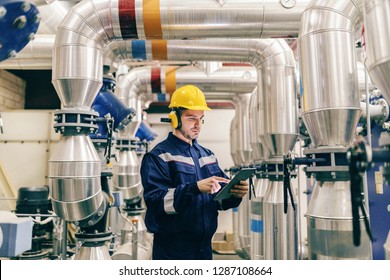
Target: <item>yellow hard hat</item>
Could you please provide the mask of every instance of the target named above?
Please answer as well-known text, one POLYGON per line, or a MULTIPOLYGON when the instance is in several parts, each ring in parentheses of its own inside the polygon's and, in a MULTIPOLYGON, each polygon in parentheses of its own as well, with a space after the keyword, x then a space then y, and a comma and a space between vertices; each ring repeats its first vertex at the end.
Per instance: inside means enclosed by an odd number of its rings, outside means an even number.
POLYGON ((173 94, 170 101, 169 108, 177 108, 182 107, 191 110, 211 110, 207 105, 203 92, 198 88, 192 85, 187 85, 177 89, 173 94))

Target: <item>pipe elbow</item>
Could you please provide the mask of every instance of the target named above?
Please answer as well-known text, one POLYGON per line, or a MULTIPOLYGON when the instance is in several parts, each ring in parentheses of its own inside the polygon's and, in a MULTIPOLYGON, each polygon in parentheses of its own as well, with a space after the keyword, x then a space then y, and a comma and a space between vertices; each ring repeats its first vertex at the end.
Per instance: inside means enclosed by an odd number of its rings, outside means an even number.
POLYGON ((340 31, 356 33, 356 32, 361 26, 363 19, 363 11, 362 13, 363 0, 336 1, 334 0, 315 0, 310 2, 302 14, 301 19, 301 23, 299 37, 303 37, 312 34, 331 31, 340 31))

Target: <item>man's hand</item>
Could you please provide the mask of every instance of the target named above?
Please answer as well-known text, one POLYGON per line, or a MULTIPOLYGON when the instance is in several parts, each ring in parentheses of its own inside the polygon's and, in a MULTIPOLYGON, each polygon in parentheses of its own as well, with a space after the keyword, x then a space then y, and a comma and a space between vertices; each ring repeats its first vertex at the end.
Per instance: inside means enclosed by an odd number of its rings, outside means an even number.
POLYGON ((248 192, 249 188, 249 185, 247 181, 240 180, 239 184, 232 186, 234 187, 230 189, 230 193, 235 197, 240 198, 244 197, 248 192))
POLYGON ((219 183, 229 183, 230 180, 225 178, 216 176, 213 176, 199 181, 198 180, 197 185, 199 189, 202 193, 207 193, 211 194, 215 193, 219 191, 221 187, 219 183))

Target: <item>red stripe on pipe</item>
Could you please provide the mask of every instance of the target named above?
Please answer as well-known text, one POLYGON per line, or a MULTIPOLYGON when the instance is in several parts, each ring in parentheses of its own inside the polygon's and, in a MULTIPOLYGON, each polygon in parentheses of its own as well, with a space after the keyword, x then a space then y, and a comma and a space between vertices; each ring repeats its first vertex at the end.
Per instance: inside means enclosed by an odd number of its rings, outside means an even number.
POLYGON ((123 40, 124 39, 138 39, 138 35, 136 26, 135 7, 135 0, 119 0, 118 6, 119 10, 119 17, 120 27, 123 40))
POLYGON ((161 68, 159 67, 152 67, 151 72, 151 81, 152 93, 161 93, 161 68))

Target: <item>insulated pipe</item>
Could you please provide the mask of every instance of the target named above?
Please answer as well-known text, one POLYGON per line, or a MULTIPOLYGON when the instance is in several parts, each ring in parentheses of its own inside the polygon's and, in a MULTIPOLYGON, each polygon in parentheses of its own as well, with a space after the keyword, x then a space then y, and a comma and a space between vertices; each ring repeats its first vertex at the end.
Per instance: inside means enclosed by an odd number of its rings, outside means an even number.
MULTIPOLYGON (((238 122, 237 124, 238 115, 236 111, 235 114, 232 120, 231 119, 230 130, 230 154, 232 158, 233 162, 235 166, 239 166, 240 164, 240 159, 238 154, 237 145, 237 137, 236 137, 238 129, 238 122)), ((237 234, 238 232, 238 219, 237 221, 237 234)))
POLYGON ((366 46, 367 58, 366 65, 372 81, 382 92, 387 102, 390 103, 390 48, 388 47, 390 43, 390 32, 389 28, 390 24, 390 1, 386 0, 364 0, 364 35, 366 46))
POLYGON ((351 1, 319 0, 310 2, 303 14, 299 38, 300 56, 300 65, 302 76, 302 116, 314 147, 325 146, 348 146, 352 141, 360 113, 360 96, 359 98, 354 33, 361 25, 361 11, 359 5, 360 1, 349 0, 351 1))
MULTIPOLYGON (((318 154, 323 153, 331 158, 331 162, 323 166, 313 168, 316 181, 306 214, 307 215, 309 259, 371 259, 371 243, 367 233, 361 234, 361 243, 358 247, 353 245, 353 222, 351 202, 351 192, 349 176, 344 175, 348 166, 333 163, 337 153, 342 152, 351 144, 360 114, 360 98, 356 65, 355 41, 354 34, 361 26, 362 12, 361 8, 362 0, 339 1, 330 1, 317 0, 311 2, 302 15, 302 24, 299 38, 303 91, 302 102, 303 118, 314 147, 313 152, 318 154)), ((361 228, 365 228, 362 215, 359 222, 361 228)))
POLYGON ((61 100, 64 107, 90 107, 101 85, 102 72, 95 69, 102 69, 102 49, 111 41, 115 39, 159 38, 172 39, 219 37, 250 37, 255 38, 275 36, 296 37, 300 20, 301 13, 308 1, 298 1, 292 8, 281 5, 279 1, 260 3, 256 0, 233 0, 222 3, 216 1, 202 0, 192 4, 183 5, 182 1, 172 1, 168 2, 156 0, 149 1, 143 0, 104 0, 98 1, 84 0, 73 7, 58 27, 53 55, 53 65, 52 82, 61 100))
MULTIPOLYGON (((252 93, 250 92, 248 93, 238 94, 235 104, 237 114, 238 118, 238 124, 237 139, 238 141, 237 146, 241 164, 246 166, 250 164, 252 160, 252 150, 249 137, 250 133, 249 113, 249 109, 250 101, 252 93)), ((243 217, 249 217, 247 215, 243 217)), ((248 230, 249 232, 249 225, 248 230)))

